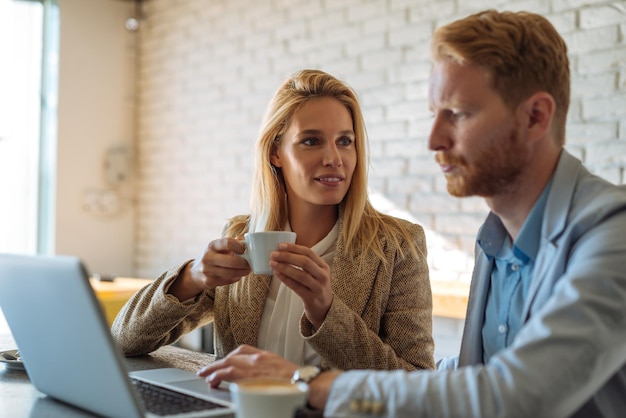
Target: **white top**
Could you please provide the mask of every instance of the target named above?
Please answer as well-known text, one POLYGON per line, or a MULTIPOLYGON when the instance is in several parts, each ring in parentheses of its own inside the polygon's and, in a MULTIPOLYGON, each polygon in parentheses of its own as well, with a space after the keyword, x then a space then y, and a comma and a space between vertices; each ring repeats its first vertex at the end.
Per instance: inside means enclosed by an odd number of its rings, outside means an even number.
MULTIPOLYGON (((304 312, 303 302, 300 297, 277 278, 272 276, 269 293, 264 306, 257 343, 259 348, 273 352, 299 365, 319 365, 320 357, 303 339, 299 331, 300 320, 304 312)), ((338 223, 336 223, 330 232, 319 242, 311 248, 318 255, 332 268, 332 263, 339 231, 338 223)), ((285 231, 290 231, 290 225, 286 226, 285 231)))

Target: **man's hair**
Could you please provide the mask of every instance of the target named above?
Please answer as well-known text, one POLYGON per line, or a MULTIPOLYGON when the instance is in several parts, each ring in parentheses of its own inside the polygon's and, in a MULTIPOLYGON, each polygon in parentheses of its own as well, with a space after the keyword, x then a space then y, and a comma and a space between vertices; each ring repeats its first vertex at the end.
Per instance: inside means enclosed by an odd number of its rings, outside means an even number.
POLYGON ((554 27, 547 19, 537 14, 525 12, 500 12, 493 10, 487 10, 469 16, 438 28, 433 35, 431 46, 432 57, 434 61, 450 59, 462 65, 469 64, 477 65, 487 71, 491 85, 510 109, 515 109, 523 100, 540 91, 545 91, 552 96, 556 104, 554 119, 554 131, 555 141, 560 145, 564 144, 566 119, 570 97, 570 75, 566 44, 554 27))

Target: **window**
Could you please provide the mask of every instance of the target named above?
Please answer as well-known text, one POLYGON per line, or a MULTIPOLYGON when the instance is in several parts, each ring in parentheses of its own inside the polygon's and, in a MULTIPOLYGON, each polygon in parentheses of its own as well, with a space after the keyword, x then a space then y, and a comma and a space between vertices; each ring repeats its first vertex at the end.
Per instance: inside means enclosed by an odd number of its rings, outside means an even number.
POLYGON ((0 206, 0 252, 36 253, 52 253, 54 215, 54 181, 56 129, 56 102, 58 34, 58 9, 55 1, 0 0, 0 92, 0 193, 3 202, 0 206))

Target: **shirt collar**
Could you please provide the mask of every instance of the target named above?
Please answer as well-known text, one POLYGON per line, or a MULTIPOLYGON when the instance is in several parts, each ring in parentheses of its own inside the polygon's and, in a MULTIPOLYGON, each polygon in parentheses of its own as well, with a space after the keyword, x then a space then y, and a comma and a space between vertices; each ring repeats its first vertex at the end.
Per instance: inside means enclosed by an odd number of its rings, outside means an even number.
MULTIPOLYGON (((333 251, 334 251, 337 241, 339 235, 339 231, 340 223, 338 219, 333 227, 326 236, 313 246, 311 248, 314 253, 320 256, 323 256, 333 251)), ((285 231, 292 231, 288 220, 284 228, 285 231)))
MULTIPOLYGON (((541 227, 547 198, 552 184, 552 178, 551 178, 540 195, 523 224, 518 236, 513 244, 513 252, 516 257, 525 263, 536 258, 540 243, 541 227)), ((502 246, 507 241, 508 233, 498 216, 491 212, 487 218, 477 237, 477 243, 490 259, 498 255, 502 246)))
POLYGON ((523 255, 533 260, 535 259, 539 248, 540 242, 542 221, 547 199, 552 182, 552 177, 544 188, 539 198, 533 207, 530 213, 523 224, 519 234, 514 243, 514 251, 516 256, 523 259, 518 253, 521 251, 523 255))

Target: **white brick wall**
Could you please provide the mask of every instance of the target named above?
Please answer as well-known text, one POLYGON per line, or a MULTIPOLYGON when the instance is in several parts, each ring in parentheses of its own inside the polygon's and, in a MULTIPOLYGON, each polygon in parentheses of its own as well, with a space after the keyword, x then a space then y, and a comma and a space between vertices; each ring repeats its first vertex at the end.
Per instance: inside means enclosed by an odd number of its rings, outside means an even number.
POLYGON ((428 40, 435 26, 487 7, 515 10, 524 9, 545 14, 563 34, 570 47, 573 85, 568 148, 585 160, 591 170, 616 183, 625 183, 626 147, 626 1, 558 0, 493 1, 375 0, 292 1, 288 0, 145 0, 139 36, 138 79, 138 159, 136 272, 141 276, 155 276, 171 266, 198 255, 209 241, 217 237, 227 217, 246 212, 251 174, 251 153, 265 106, 280 83, 293 72, 304 67, 321 68, 349 82, 360 96, 372 145, 370 186, 427 227, 436 229, 446 246, 465 254, 464 273, 445 271, 433 265, 433 276, 467 279, 474 235, 487 210, 479 199, 456 200, 447 195, 443 178, 425 145, 430 123, 427 106, 428 40))

